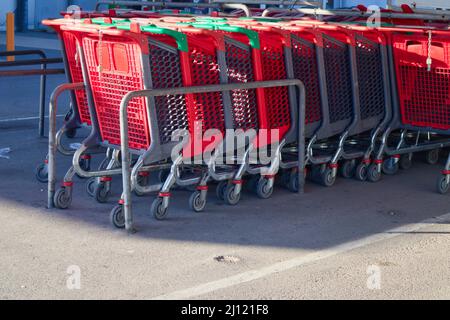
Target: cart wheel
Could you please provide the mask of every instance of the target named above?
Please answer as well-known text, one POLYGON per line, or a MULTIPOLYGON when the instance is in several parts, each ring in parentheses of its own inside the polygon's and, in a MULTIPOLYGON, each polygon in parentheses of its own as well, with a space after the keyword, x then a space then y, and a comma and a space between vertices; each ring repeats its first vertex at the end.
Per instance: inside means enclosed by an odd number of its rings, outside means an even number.
POLYGON ((220 181, 216 187, 216 195, 218 199, 223 201, 225 197, 225 193, 228 183, 228 181, 224 180, 226 181, 220 181))
POLYGON ((201 197, 201 191, 197 191, 193 193, 192 193, 189 199, 189 205, 192 211, 193 210, 195 212, 202 212, 204 209, 206 205, 206 200, 202 200, 201 197))
POLYGON ((364 181, 367 179, 368 169, 367 165, 363 163, 361 163, 356 167, 355 172, 355 176, 354 174, 355 179, 359 180, 360 181, 364 181))
POLYGON ((234 193, 236 186, 235 184, 228 184, 226 188, 225 189, 224 198, 225 202, 229 205, 236 205, 240 200, 241 193, 239 192, 236 196, 234 193))
POLYGON ((80 159, 79 164, 82 170, 87 171, 91 170, 90 169, 90 160, 88 159, 80 159))
POLYGON ((261 177, 258 182, 257 185, 256 192, 257 190, 257 196, 262 199, 266 199, 270 197, 272 195, 273 191, 273 186, 269 187, 269 180, 263 177, 261 177))
POLYGON ((347 160, 343 162, 339 169, 339 172, 341 176, 348 179, 353 177, 355 173, 355 162, 351 160, 347 160))
POLYGON ((42 183, 47 183, 48 181, 48 167, 46 163, 43 163, 38 166, 37 167, 35 171, 35 176, 38 181, 42 183))
POLYGON ((407 170, 411 168, 412 164, 412 154, 405 154, 401 156, 399 160, 399 167, 403 170, 407 170))
POLYGON ((164 220, 167 218, 168 212, 168 208, 164 206, 162 197, 157 197, 153 202, 151 208, 151 213, 157 221, 158 220, 164 220))
POLYGON ((105 182, 99 182, 95 187, 94 196, 97 202, 101 203, 105 203, 107 202, 111 192, 110 193, 110 189, 105 182))
POLYGON ((117 228, 121 229, 125 228, 125 219, 123 207, 122 205, 117 205, 111 210, 110 215, 110 220, 113 226, 117 228))
POLYGON ((54 197, 54 204, 56 208, 61 209, 67 209, 70 205, 72 201, 72 197, 69 191, 64 187, 58 189, 55 194, 54 197))
POLYGON ((164 170, 160 170, 158 174, 158 179, 160 183, 164 183, 167 179, 170 173, 170 170, 166 169, 162 169, 164 170))
POLYGON ((298 175, 295 171, 295 173, 291 173, 289 174, 288 189, 290 191, 296 193, 299 191, 299 184, 298 175))
POLYGON ((440 176, 437 182, 437 188, 438 192, 442 194, 446 194, 448 192, 450 184, 447 181, 446 176, 440 176))
POLYGON ((150 178, 146 175, 138 175, 137 179, 137 183, 141 186, 146 186, 148 183, 148 178, 150 178))
POLYGON ((330 187, 333 186, 336 180, 336 176, 333 172, 332 168, 328 167, 320 174, 320 181, 319 179, 320 184, 321 184, 326 187, 330 187))
POLYGON ((89 196, 93 197, 95 196, 95 192, 97 181, 98 180, 94 177, 92 177, 88 179, 85 186, 86 186, 86 191, 89 196))
POLYGON ((439 154, 440 150, 438 149, 433 149, 435 150, 431 150, 427 152, 426 151, 425 159, 426 163, 431 164, 429 165, 434 165, 438 163, 439 161, 439 154))
POLYGON ((391 157, 383 161, 382 168, 383 173, 387 175, 393 175, 397 173, 399 168, 399 163, 395 161, 395 158, 391 157))
POLYGON ((77 129, 76 128, 72 128, 65 131, 65 133, 66 137, 70 139, 71 139, 75 138, 77 131, 77 129))
POLYGON ((367 179, 371 182, 378 182, 381 178, 381 172, 378 170, 378 166, 374 163, 370 165, 367 170, 367 179))
MULTIPOLYGON (((148 176, 144 176, 138 175, 137 180, 137 184, 140 186, 146 186, 148 183, 148 176)), ((134 190, 134 194, 137 196, 141 197, 145 195, 145 194, 136 190, 134 190)))

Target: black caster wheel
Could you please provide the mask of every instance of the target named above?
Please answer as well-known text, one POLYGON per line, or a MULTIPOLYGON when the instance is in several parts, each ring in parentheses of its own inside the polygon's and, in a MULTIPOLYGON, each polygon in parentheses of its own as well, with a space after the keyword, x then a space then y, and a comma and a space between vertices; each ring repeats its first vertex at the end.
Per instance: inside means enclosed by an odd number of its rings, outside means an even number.
POLYGON ((400 157, 399 161, 399 165, 400 169, 405 170, 407 170, 411 168, 412 164, 412 154, 404 154, 400 157))
POLYGON ((399 164, 397 160, 396 162, 396 159, 392 157, 391 157, 383 161, 382 168, 383 173, 387 175, 393 175, 397 173, 399 169, 399 164))
POLYGON ((336 176, 337 175, 333 174, 333 169, 329 167, 328 167, 323 171, 321 172, 320 177, 320 184, 326 187, 330 187, 333 186, 336 180, 336 176))
POLYGON ((149 176, 147 175, 138 175, 137 179, 137 183, 141 186, 146 186, 148 184, 149 176))
POLYGON ((160 170, 158 174, 158 179, 160 183, 164 183, 167 179, 170 173, 170 170, 166 169, 162 169, 164 170, 160 170))
POLYGON ((168 212, 168 208, 164 206, 162 197, 157 197, 153 202, 151 206, 151 213, 157 221, 158 220, 164 220, 167 218, 168 212))
POLYGON ((47 183, 48 181, 48 167, 46 163, 43 163, 38 166, 35 171, 35 176, 38 181, 42 183, 47 183))
POLYGON ((437 191, 441 194, 445 194, 448 192, 450 184, 447 181, 446 176, 440 176, 437 182, 437 191))
POLYGON ((201 197, 201 191, 197 191, 193 193, 192 193, 189 199, 189 205, 192 211, 193 210, 195 212, 202 212, 205 208, 206 204, 206 200, 202 200, 201 197))
POLYGON ((77 129, 78 128, 72 128, 65 131, 65 133, 66 137, 70 139, 72 139, 76 137, 77 129))
POLYGON ((367 172, 367 177, 368 181, 373 182, 378 182, 381 178, 381 173, 378 169, 378 167, 376 164, 372 164, 368 167, 367 172))
POLYGON ((72 196, 70 192, 67 188, 63 187, 59 189, 55 192, 54 199, 54 204, 56 208, 61 209, 67 209, 71 204, 72 200, 72 196))
POLYGON ((367 178, 368 171, 368 167, 367 164, 363 163, 361 163, 356 167, 355 172, 355 176, 354 174, 355 179, 361 181, 365 181, 367 178))
POLYGON ((225 187, 224 200, 228 205, 236 205, 240 200, 241 193, 240 192, 236 195, 234 191, 235 191, 236 185, 234 184, 228 184, 226 188, 225 187))
POLYGON ((125 221, 124 210, 122 205, 117 205, 111 210, 110 215, 110 220, 113 226, 120 229, 124 229, 125 227, 125 221))
POLYGON ((289 174, 289 179, 287 187, 288 187, 288 190, 294 193, 297 193, 299 190, 299 181, 297 172, 293 172, 289 174))
POLYGON ((216 195, 218 199, 223 201, 225 197, 225 193, 228 183, 228 181, 221 181, 217 184, 216 189, 216 195))
POLYGON ((263 177, 262 176, 258 182, 256 190, 257 196, 262 199, 267 199, 272 195, 273 191, 273 183, 272 186, 269 186, 269 179, 263 177))
POLYGON ((439 154, 440 150, 439 149, 435 149, 433 150, 427 151, 425 155, 425 159, 426 163, 431 164, 429 165, 434 165, 438 163, 439 161, 439 154))
POLYGON ((320 165, 315 165, 311 166, 310 179, 315 182, 320 183, 321 179, 321 175, 322 176, 324 171, 327 169, 327 165, 326 164, 322 164, 320 165))
MULTIPOLYGON (((148 183, 149 177, 146 175, 138 175, 137 179, 137 183, 138 185, 143 187, 148 185, 148 183)), ((144 196, 144 193, 142 193, 136 190, 134 190, 134 194, 137 196, 141 197, 144 196)))
POLYGON ((348 179, 353 177, 355 173, 355 161, 351 160, 346 160, 344 161, 343 161, 339 169, 339 173, 343 178, 347 178, 348 179))
POLYGON ((86 186, 86 191, 89 196, 94 197, 95 195, 95 191, 97 183, 97 179, 94 177, 92 177, 88 179, 85 186, 86 186))
POLYGON ((111 192, 109 186, 104 182, 99 182, 95 187, 95 189, 94 196, 97 202, 101 203, 105 203, 107 202, 111 192))
POLYGON ((87 171, 91 170, 90 169, 90 161, 91 163, 90 159, 80 159, 79 164, 82 170, 87 171))

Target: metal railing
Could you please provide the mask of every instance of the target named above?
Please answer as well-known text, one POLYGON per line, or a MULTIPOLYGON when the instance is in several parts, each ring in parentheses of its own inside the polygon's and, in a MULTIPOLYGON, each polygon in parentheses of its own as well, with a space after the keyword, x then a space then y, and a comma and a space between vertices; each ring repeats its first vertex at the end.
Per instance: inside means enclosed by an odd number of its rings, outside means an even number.
POLYGON ((289 9, 271 8, 266 8, 262 14, 263 17, 267 17, 271 13, 286 13, 295 12, 304 14, 308 15, 321 16, 334 16, 357 17, 362 17, 367 18, 371 17, 375 14, 382 18, 410 19, 434 20, 439 21, 450 21, 450 13, 446 12, 426 13, 407 13, 385 12, 378 12, 369 10, 365 12, 361 11, 339 9, 335 10, 331 10, 312 8, 293 8, 289 9))
POLYGON ((39 110, 39 126, 38 130, 40 138, 44 136, 45 103, 46 85, 47 75, 64 74, 66 70, 62 69, 47 69, 47 64, 55 64, 64 62, 61 58, 47 58, 46 54, 41 50, 22 50, 18 51, 4 51, 0 52, 0 57, 38 55, 41 59, 33 59, 13 61, 0 61, 0 68, 5 68, 27 66, 40 65, 40 69, 23 70, 17 69, 12 70, 10 69, 0 71, 0 77, 21 76, 33 76, 40 75, 40 87, 39 110))
POLYGON ((108 5, 108 6, 115 5, 125 7, 141 7, 141 11, 146 7, 156 7, 162 9, 166 8, 177 9, 193 8, 212 9, 239 9, 243 11, 247 17, 251 16, 251 13, 248 7, 244 4, 236 2, 222 3, 181 3, 158 1, 153 2, 151 1, 119 1, 111 0, 109 1, 98 1, 95 8, 96 11, 100 11, 101 6, 108 5))

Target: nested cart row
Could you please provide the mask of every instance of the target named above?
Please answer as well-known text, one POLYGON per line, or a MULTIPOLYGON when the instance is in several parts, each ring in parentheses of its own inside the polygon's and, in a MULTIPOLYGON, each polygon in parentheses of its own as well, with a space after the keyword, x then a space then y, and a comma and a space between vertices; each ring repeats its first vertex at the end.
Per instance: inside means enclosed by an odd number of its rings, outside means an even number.
MULTIPOLYGON (((399 165, 405 166, 415 152, 427 151, 429 163, 435 163, 438 150, 449 146, 450 34, 448 29, 424 26, 419 28, 393 27, 370 28, 359 24, 327 23, 310 19, 254 19, 156 15, 144 17, 131 15, 125 18, 61 19, 45 22, 59 33, 62 42, 70 84, 57 89, 51 106, 54 115, 57 97, 64 90, 72 91, 74 115, 57 134, 53 122, 49 150, 49 207, 67 208, 71 204, 74 174, 88 178, 87 191, 100 202, 106 202, 110 194, 112 176, 122 176, 123 195, 111 215, 114 226, 131 228, 131 191, 139 195, 158 192, 150 210, 158 220, 167 217, 172 188, 194 186, 195 190, 190 198, 190 207, 196 212, 205 210, 209 181, 217 181, 216 195, 230 205, 239 203, 243 184, 246 179, 259 198, 269 198, 273 192, 275 177, 280 174, 285 185, 292 191, 302 191, 304 175, 326 186, 333 185, 339 172, 345 177, 355 176, 359 180, 379 181, 382 172, 393 173, 399 165), (62 133, 75 129, 80 124, 91 126, 91 133, 73 153, 61 145, 62 133), (62 188, 55 190, 55 149, 65 154, 73 154, 72 166, 65 175, 62 188), (90 170, 90 156, 108 150, 98 170, 90 170), (158 172, 158 183, 148 178, 152 172, 158 172)), ((438 183, 440 192, 446 192, 450 183, 450 161, 438 183)))

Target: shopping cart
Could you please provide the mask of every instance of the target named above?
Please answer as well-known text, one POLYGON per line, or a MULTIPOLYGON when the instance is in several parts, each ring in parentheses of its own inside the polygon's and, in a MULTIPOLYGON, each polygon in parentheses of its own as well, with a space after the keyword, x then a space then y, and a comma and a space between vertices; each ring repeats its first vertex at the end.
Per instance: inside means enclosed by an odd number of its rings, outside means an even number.
MULTIPOLYGON (((223 167, 216 166, 217 159, 223 156, 223 149, 217 148, 208 164, 208 173, 210 178, 219 182, 216 191, 217 196, 228 204, 235 205, 240 201, 244 173, 249 160, 249 153, 262 145, 259 135, 263 130, 267 130, 265 89, 259 89, 253 90, 233 90, 229 92, 231 109, 230 113, 232 126, 227 128, 232 129, 231 135, 237 139, 241 136, 248 138, 249 142, 235 147, 244 151, 240 154, 232 150, 225 150, 225 153, 232 151, 234 156, 226 158, 226 164, 235 161, 238 165, 223 171, 223 167)), ((261 64, 260 39, 256 32, 241 27, 221 24, 195 22, 189 25, 195 28, 200 29, 211 30, 215 33, 223 36, 225 53, 223 70, 226 74, 227 83, 245 83, 264 80, 261 74, 262 68, 261 64)), ((168 23, 165 18, 163 23, 168 23)), ((224 142, 229 141, 229 136, 224 142)), ((176 25, 172 27, 180 27, 176 25)))
MULTIPOLYGON (((188 134, 188 138, 179 153, 172 154, 173 145, 168 150, 168 158, 173 160, 170 171, 163 180, 163 184, 158 197, 154 202, 151 209, 156 219, 163 219, 167 217, 171 189, 176 184, 182 186, 199 184, 198 193, 194 194, 192 202, 198 212, 206 203, 206 193, 207 189, 205 180, 207 176, 204 171, 196 172, 194 177, 182 177, 180 173, 187 159, 194 159, 192 166, 187 166, 195 169, 196 160, 201 161, 204 153, 215 148, 221 141, 217 139, 202 139, 204 134, 212 130, 217 130, 220 135, 224 134, 226 126, 225 108, 230 108, 230 98, 223 95, 219 92, 186 94, 186 106, 174 105, 172 112, 179 121, 187 121, 184 125, 169 132, 162 140, 172 143, 172 132, 176 129, 185 129, 188 134)), ((192 86, 204 84, 215 84, 226 83, 226 74, 220 72, 224 63, 224 45, 223 38, 209 31, 190 28, 182 33, 172 29, 164 28, 167 32, 182 35, 184 42, 182 47, 178 46, 179 53, 177 64, 183 67, 179 69, 180 82, 178 86, 192 86)), ((129 24, 115 25, 120 30, 129 30, 143 37, 151 37, 152 30, 159 27, 152 25, 142 26, 136 23, 129 24)), ((167 78, 171 76, 162 70, 155 74, 154 81, 160 82, 164 88, 171 88, 176 87, 167 78)), ((161 65, 161 68, 167 68, 167 62, 155 55, 149 54, 150 59, 148 72, 156 71, 155 66, 161 65)), ((133 182, 140 167, 146 165, 147 158, 152 154, 146 154, 134 165, 131 177, 133 182)), ((122 215, 122 207, 120 202, 112 211, 112 215, 118 216, 122 215)), ((166 104, 162 102, 159 105, 159 113, 166 112, 166 104)), ((166 119, 166 125, 171 127, 173 119, 166 119)), ((142 193, 153 192, 157 190, 140 189, 142 193)), ((159 141, 153 141, 152 145, 156 145, 159 141)), ((130 134, 134 131, 130 125, 130 134)), ((156 96, 156 101, 162 98, 156 96)), ((132 142, 130 135, 130 148, 132 142)), ((178 54, 177 49, 173 52, 178 54)), ((151 153, 152 146, 148 151, 151 153)), ((140 90, 136 89, 127 92, 140 90)))
MULTIPOLYGON (((251 187, 260 198, 269 198, 273 192, 273 189, 275 177, 280 168, 287 169, 297 167, 296 162, 297 158, 291 160, 287 159, 282 160, 282 151, 287 145, 297 142, 297 121, 290 121, 297 118, 296 108, 291 107, 297 105, 295 92, 293 88, 279 87, 266 89, 265 88, 263 97, 265 104, 265 118, 262 127, 269 131, 270 136, 275 131, 278 135, 275 137, 269 137, 267 141, 258 147, 258 151, 264 148, 271 154, 270 163, 263 165, 259 162, 248 165, 247 172, 254 177, 250 182, 251 187)), ((234 26, 239 26, 253 31, 257 33, 260 39, 261 50, 259 52, 260 65, 259 69, 261 79, 265 81, 285 79, 294 79, 292 57, 290 48, 291 44, 289 33, 279 28, 273 26, 258 24, 248 24, 245 20, 237 19, 227 19, 227 23, 234 26)))
MULTIPOLYGON (((179 53, 177 47, 183 47, 184 35, 156 27, 148 31, 149 35, 153 30, 155 43, 149 43, 148 37, 137 33, 121 31, 109 26, 101 26, 87 24, 61 27, 66 31, 78 35, 83 49, 85 78, 88 85, 88 95, 92 100, 95 111, 95 120, 98 130, 96 135, 91 134, 91 138, 83 142, 82 146, 75 152, 73 166, 67 173, 64 179, 63 187, 54 194, 54 204, 58 207, 66 207, 70 204, 74 173, 89 177, 97 177, 99 181, 95 188, 95 195, 98 201, 105 203, 110 193, 111 176, 121 174, 118 164, 120 140, 119 121, 119 106, 122 98, 127 92, 150 88, 154 88, 159 85, 172 85, 164 83, 151 82, 151 72, 147 72, 150 66, 149 58, 151 50, 153 59, 167 59, 174 56, 175 62, 179 53), (76 159, 94 145, 104 146, 114 150, 114 161, 104 170, 93 172, 83 172, 76 164, 76 159)), ((149 122, 156 122, 157 116, 150 117, 147 111, 147 103, 154 103, 142 98, 131 103, 129 120, 131 132, 130 137, 130 144, 132 151, 137 157, 146 153, 150 143, 150 129, 149 122)), ((161 143, 157 149, 152 153, 152 164, 156 165, 146 171, 164 166, 160 162, 171 156, 166 150, 171 148, 161 143)), ((169 76, 168 72, 173 72, 174 81, 180 78, 182 74, 179 64, 163 71, 169 76)), ((185 100, 168 97, 168 101, 161 100, 159 104, 170 105, 185 100)), ((177 123, 170 123, 174 126, 183 126, 184 118, 181 114, 177 123)), ((140 176, 141 183, 145 183, 147 173, 143 172, 140 176)), ((162 69, 164 60, 160 60, 162 69)), ((170 127, 164 130, 170 131, 170 127)))
MULTIPOLYGON (((196 23, 190 24, 195 27, 214 30, 225 35, 227 66, 230 80, 235 83, 236 74, 247 81, 253 79, 260 81, 283 79, 274 75, 274 70, 281 72, 286 69, 283 51, 279 54, 275 49, 280 44, 274 45, 279 39, 287 35, 281 32, 277 33, 270 28, 263 28, 257 31, 238 25, 227 24, 225 19, 197 19, 196 23), (265 57, 264 49, 273 51, 270 58, 265 57)), ((260 198, 269 198, 273 191, 273 178, 280 164, 279 153, 270 161, 272 168, 267 168, 268 173, 259 179, 259 175, 265 169, 257 158, 257 153, 264 149, 276 149, 281 140, 285 144, 284 139, 286 135, 293 137, 297 126, 291 126, 290 119, 295 116, 295 100, 288 93, 289 89, 285 87, 257 89, 258 105, 257 110, 250 110, 253 115, 253 119, 249 118, 251 124, 258 120, 258 126, 253 126, 253 129, 258 129, 253 148, 255 156, 249 165, 254 166, 247 169, 254 176, 250 179, 252 188, 260 198), (284 119, 275 120, 276 114, 284 119), (277 135, 272 137, 272 133, 276 131, 277 135), (287 115, 282 113, 287 111, 287 115)), ((217 189, 218 197, 233 205, 239 201, 242 183, 242 179, 234 179, 230 181, 225 180, 218 184, 217 189)), ((292 162, 286 162, 287 166, 296 164, 292 162)), ((239 128, 248 129, 241 124, 239 128)), ((240 106, 233 102, 233 106, 240 106)), ((282 43, 280 49, 284 50, 282 43)))
MULTIPOLYGON (((260 63, 258 59, 251 60, 255 55, 250 49, 259 50, 259 40, 256 32, 238 27, 228 26, 213 26, 214 32, 206 30, 211 28, 205 26, 189 27, 165 23, 160 26, 171 27, 183 32, 187 37, 188 48, 189 54, 185 63, 191 66, 194 85, 204 84, 205 79, 211 84, 218 83, 246 83, 254 80, 253 66, 260 63), (208 44, 216 47, 209 47, 204 44, 208 44)), ((190 207, 197 212, 203 210, 206 203, 207 183, 210 178, 220 181, 232 180, 231 183, 222 184, 227 188, 218 194, 230 204, 236 204, 240 197, 240 188, 243 174, 247 165, 246 160, 251 146, 247 144, 242 157, 237 159, 236 164, 232 170, 216 172, 215 160, 223 151, 216 152, 206 165, 208 170, 203 172, 200 178, 184 180, 180 177, 180 169, 188 167, 185 163, 187 156, 196 157, 205 153, 207 145, 203 145, 197 152, 194 148, 190 154, 184 153, 174 160, 171 170, 158 197, 152 205, 152 212, 157 219, 162 219, 166 217, 169 203, 170 191, 174 184, 185 185, 198 182, 197 191, 190 197, 190 207)), ((207 122, 203 130, 218 129, 223 133, 225 128, 243 130, 245 135, 247 130, 261 128, 260 118, 264 118, 264 113, 260 114, 266 100, 262 94, 268 89, 241 90, 222 91, 223 103, 223 111, 219 107, 218 101, 206 101, 199 104, 199 99, 194 99, 194 104, 188 107, 188 115, 196 115, 195 120, 190 128, 190 133, 195 136, 195 121, 207 122), (223 123, 211 122, 214 118, 214 114, 223 114, 223 123)), ((290 105, 290 117, 298 106, 290 105)), ((119 213, 124 209, 119 205, 112 211, 119 213)), ((116 25, 120 29, 131 29, 126 25, 116 25)), ((215 142, 215 151, 224 149, 215 142)), ((147 26, 141 26, 141 30, 145 34, 147 26)), ((200 167, 204 162, 199 162, 196 167, 200 167)), ((220 137, 215 139, 220 143, 220 137)))
MULTIPOLYGON (((377 155, 377 160, 382 163, 382 168, 385 173, 392 174, 396 172, 399 167, 406 168, 410 167, 413 154, 419 152, 426 152, 426 161, 431 164, 437 163, 439 159, 439 149, 450 146, 450 140, 446 137, 449 131, 450 99, 449 93, 450 85, 449 77, 450 55, 449 30, 443 30, 424 27, 422 28, 384 28, 380 30, 386 34, 390 42, 390 63, 392 82, 397 85, 392 86, 393 98, 393 117, 383 135, 377 155), (400 138, 394 140, 394 145, 389 141, 395 130, 401 130, 400 138), (384 156, 389 157, 383 161, 384 156)), ((450 180, 449 175, 450 162, 447 162, 442 176, 438 181, 438 192, 445 193, 448 189, 450 180)))
POLYGON ((334 184, 338 168, 338 161, 340 161, 340 172, 343 177, 350 177, 354 175, 361 180, 369 179, 374 181, 379 178, 373 166, 369 166, 377 137, 389 118, 390 113, 388 71, 386 48, 386 43, 376 31, 364 28, 350 30, 318 22, 312 23, 294 21, 282 25, 286 30, 290 30, 293 34, 294 65, 309 59, 309 65, 296 70, 296 78, 301 77, 306 67, 316 64, 318 69, 316 78, 309 76, 308 91, 311 101, 309 112, 312 121, 321 119, 320 125, 310 138, 308 149, 308 161, 313 164, 311 176, 315 180, 326 186, 334 184), (322 119, 319 110, 322 105, 322 119), (339 135, 338 140, 332 138, 339 135))
MULTIPOLYGON (((303 21, 299 20, 285 21, 278 19, 261 18, 257 19, 227 19, 227 23, 245 25, 256 27, 263 25, 284 29, 291 34, 294 77, 303 81, 307 87, 306 136, 310 138, 309 153, 309 161, 314 164, 312 176, 325 185, 333 185, 336 175, 338 161, 343 159, 340 172, 347 177, 352 176, 356 170, 360 179, 365 179, 369 172, 373 172, 373 166, 369 167, 371 155, 373 151, 376 137, 389 117, 389 87, 387 69, 386 47, 380 35, 368 29, 352 30, 331 26, 319 21, 303 21), (367 137, 347 138, 373 130, 367 137), (330 139, 338 135, 342 136, 337 142, 330 139), (362 82, 360 86, 353 86, 354 81, 362 82), (362 158, 361 164, 356 165, 357 158, 362 158), (313 155, 314 150, 319 156, 313 155), (322 120, 322 107, 324 115, 322 120)), ((288 171, 284 180, 287 186, 295 191, 296 179, 297 175, 288 171)), ((379 177, 375 173, 368 178, 375 181, 379 177)), ((207 17, 200 20, 213 20, 207 17)), ((216 23, 226 23, 220 20, 216 23)))
MULTIPOLYGON (((72 156, 75 151, 61 143, 61 139, 65 135, 70 138, 75 137, 78 128, 82 126, 91 126, 90 112, 89 108, 88 99, 84 88, 74 90, 70 90, 71 106, 71 112, 66 116, 64 124, 58 131, 56 135, 56 146, 59 153, 68 156, 72 156)), ((44 20, 43 24, 49 26, 57 33, 60 40, 63 59, 68 83, 76 84, 83 83, 83 79, 80 54, 78 51, 79 43, 77 38, 73 35, 61 30, 61 26, 68 24, 73 24, 80 23, 80 20, 66 19, 58 19, 56 20, 44 20)), ((48 182, 48 155, 43 164, 39 165, 36 170, 36 177, 39 182, 48 182)), ((86 170, 90 170, 90 164, 91 156, 86 153, 80 160, 80 166, 86 170)))

